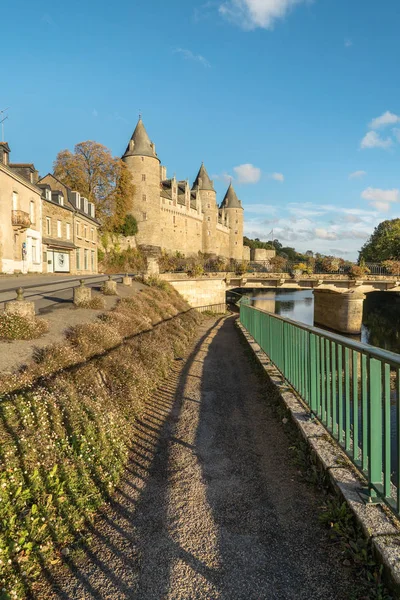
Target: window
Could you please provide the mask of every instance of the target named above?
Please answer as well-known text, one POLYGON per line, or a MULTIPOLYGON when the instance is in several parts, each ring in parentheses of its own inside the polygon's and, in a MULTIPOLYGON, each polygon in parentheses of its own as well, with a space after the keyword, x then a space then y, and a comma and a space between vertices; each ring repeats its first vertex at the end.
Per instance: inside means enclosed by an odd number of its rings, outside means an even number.
POLYGON ((142 181, 146 181, 146 175, 144 174, 142 174, 142 181))
POLYGON ((95 229, 91 228, 91 241, 94 242, 94 230, 95 229))
POLYGON ((71 236, 71 228, 70 223, 67 223, 66 226, 66 238, 69 240, 71 236))
POLYGON ((85 224, 84 229, 84 238, 87 239, 87 227, 85 224))
POLYGON ((18 210, 18 194, 17 192, 13 192, 12 197, 12 210, 18 210))
POLYGON ((59 195, 59 203, 62 207, 64 204, 64 197, 61 195, 59 195))
POLYGON ((238 219, 236 219, 235 223, 238 224, 238 219))
POLYGON ((176 223, 176 218, 177 217, 173 216, 173 222, 174 226, 176 223))
POLYGON ((30 220, 33 225, 35 222, 35 202, 31 200, 30 203, 29 210, 30 220))
POLYGON ((95 269, 95 252, 93 249, 91 252, 91 270, 94 271, 95 269))
POLYGON ((143 212, 142 215, 143 221, 146 221, 147 219, 147 213, 143 212))
POLYGON ((76 269, 79 270, 80 270, 80 250, 78 247, 76 250, 76 269))
POLYGON ((210 223, 211 218, 210 220, 210 217, 207 217, 207 219, 210 223))
POLYGON ((84 270, 88 270, 89 266, 88 265, 88 256, 89 252, 86 248, 84 251, 84 270))
POLYGON ((76 224, 76 234, 79 238, 80 236, 80 224, 78 221, 76 224))
POLYGON ((142 201, 144 201, 144 203, 147 199, 146 194, 143 194, 142 197, 142 201))
POLYGON ((143 163, 144 161, 144 157, 142 155, 141 159, 143 163))
POLYGON ((211 205, 209 204, 207 204, 207 208, 210 209, 211 207, 211 205))
POLYGON ((47 235, 51 235, 51 219, 50 217, 46 217, 46 233, 47 235))
POLYGON ((237 240, 235 243, 235 246, 239 245, 238 244, 237 240))
POLYGON ((31 246, 32 258, 32 262, 35 263, 37 262, 37 242, 35 239, 31 239, 31 246))
POLYGON ((57 235, 58 237, 62 237, 62 224, 60 220, 58 220, 57 223, 57 235))

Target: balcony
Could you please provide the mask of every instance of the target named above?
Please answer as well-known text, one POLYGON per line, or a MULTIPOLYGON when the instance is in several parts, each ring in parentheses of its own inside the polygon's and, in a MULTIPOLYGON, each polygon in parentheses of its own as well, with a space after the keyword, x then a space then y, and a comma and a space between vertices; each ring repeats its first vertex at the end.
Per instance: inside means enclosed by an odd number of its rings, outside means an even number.
POLYGON ((12 210, 12 226, 17 229, 26 229, 30 227, 31 223, 29 213, 19 210, 12 210))

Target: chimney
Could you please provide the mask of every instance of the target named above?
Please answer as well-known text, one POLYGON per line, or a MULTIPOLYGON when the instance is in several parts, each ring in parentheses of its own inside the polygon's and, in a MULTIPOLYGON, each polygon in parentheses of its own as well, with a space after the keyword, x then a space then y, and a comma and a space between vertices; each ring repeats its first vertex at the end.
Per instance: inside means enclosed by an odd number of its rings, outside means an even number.
POLYGON ((9 157, 10 149, 7 142, 0 142, 0 163, 6 166, 8 166, 9 162, 9 157))

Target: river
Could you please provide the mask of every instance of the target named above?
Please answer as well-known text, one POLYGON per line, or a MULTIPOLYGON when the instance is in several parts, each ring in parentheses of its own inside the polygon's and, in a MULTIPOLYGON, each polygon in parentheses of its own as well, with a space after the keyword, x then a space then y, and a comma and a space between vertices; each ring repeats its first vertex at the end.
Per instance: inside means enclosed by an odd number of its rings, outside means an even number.
MULTIPOLYGON (((364 303, 362 332, 360 336, 351 336, 352 339, 356 339, 400 354, 400 294, 392 292, 373 292, 368 294, 364 303)), ((312 290, 286 290, 264 289, 262 290, 248 290, 245 295, 251 298, 253 305, 257 307, 308 325, 314 325, 314 299, 312 290)))

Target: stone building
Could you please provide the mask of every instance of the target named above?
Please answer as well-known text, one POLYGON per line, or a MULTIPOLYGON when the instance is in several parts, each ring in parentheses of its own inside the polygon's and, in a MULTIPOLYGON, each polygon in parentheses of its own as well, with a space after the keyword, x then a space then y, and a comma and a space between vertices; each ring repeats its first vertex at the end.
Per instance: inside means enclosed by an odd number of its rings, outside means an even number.
POLYGON ((185 180, 177 180, 175 176, 167 179, 166 167, 162 166, 156 152, 155 145, 151 142, 140 117, 138 123, 122 158, 132 174, 135 191, 132 204, 132 213, 138 222, 137 244, 157 246, 170 253, 180 252, 187 256, 203 253, 209 255, 243 260, 243 208, 231 183, 222 202, 218 207, 214 186, 203 163, 192 186, 185 180))
POLYGON ((9 163, 10 148, 6 142, 0 142, 0 271, 4 273, 16 273, 42 272, 41 247, 42 242, 41 229, 42 209, 41 190, 36 186, 38 174, 32 163, 9 163))
POLYGON ((90 274, 98 272, 97 249, 99 224, 95 217, 95 205, 81 196, 79 192, 73 191, 51 174, 48 174, 37 182, 42 191, 42 200, 43 272, 52 273, 90 274))

